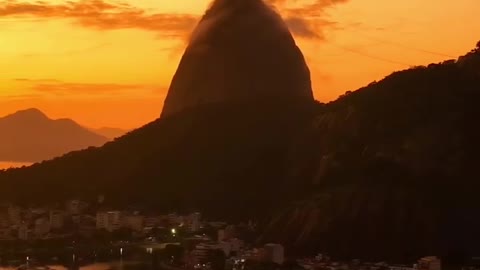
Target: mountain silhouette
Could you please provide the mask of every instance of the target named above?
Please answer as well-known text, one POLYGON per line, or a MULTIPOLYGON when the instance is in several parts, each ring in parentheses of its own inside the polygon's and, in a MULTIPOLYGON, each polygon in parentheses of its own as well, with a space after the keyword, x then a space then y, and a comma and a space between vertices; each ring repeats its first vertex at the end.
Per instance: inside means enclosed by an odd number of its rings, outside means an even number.
POLYGON ((100 146, 107 142, 107 138, 92 132, 69 119, 63 119, 53 120, 48 118, 44 113, 37 109, 26 109, 7 116, 0 118, 0 160, 20 162, 37 162, 53 158, 74 150, 78 150, 93 146, 100 146))
MULTIPOLYGON (((480 93, 480 47, 458 59, 397 72, 356 91, 348 92, 337 100, 327 104, 313 102, 303 62, 283 69, 295 68, 292 73, 303 75, 286 78, 285 86, 277 84, 268 70, 256 70, 255 74, 245 73, 245 65, 255 69, 256 57, 245 57, 235 70, 227 57, 222 63, 224 40, 223 35, 246 37, 236 23, 243 14, 263 14, 260 19, 268 30, 273 14, 256 0, 217 0, 203 18, 230 3, 233 9, 204 27, 201 23, 191 39, 194 44, 210 37, 217 41, 216 31, 225 29, 208 58, 190 60, 195 64, 181 63, 168 95, 161 118, 100 147, 77 151, 27 168, 6 170, 0 174, 0 196, 2 200, 26 204, 50 203, 75 197, 91 200, 104 193, 109 204, 119 207, 139 203, 156 210, 201 211, 208 217, 234 221, 253 219, 262 221, 264 232, 261 240, 282 242, 289 252, 302 251, 314 252, 325 251, 339 258, 400 261, 415 260, 426 254, 435 254, 448 258, 479 254, 480 218, 474 214, 480 212, 478 157, 480 150, 478 122, 480 93), (194 69, 197 65, 208 67, 208 62, 213 66, 204 84, 196 71, 192 71, 193 82, 182 69, 194 69), (225 81, 219 86, 211 81, 217 73, 243 85, 239 89, 225 81), (227 73, 219 73, 224 63, 227 73), (242 79, 232 77, 236 71, 242 79)), ((253 42, 243 47, 249 55, 259 43, 258 58, 262 57, 262 43, 253 42)), ((278 65, 290 64, 290 54, 278 53, 278 65)), ((283 44, 276 44, 280 48, 292 48, 292 43, 282 38, 283 44)), ((182 61, 190 62, 188 48, 182 61)))
POLYGON ((313 102, 310 78, 310 73, 302 54, 281 17, 261 0, 218 0, 213 2, 200 21, 193 33, 189 44, 181 60, 178 68, 174 76, 163 107, 162 117, 207 104, 222 104, 233 102, 252 101, 273 98, 281 98, 306 102, 313 102))

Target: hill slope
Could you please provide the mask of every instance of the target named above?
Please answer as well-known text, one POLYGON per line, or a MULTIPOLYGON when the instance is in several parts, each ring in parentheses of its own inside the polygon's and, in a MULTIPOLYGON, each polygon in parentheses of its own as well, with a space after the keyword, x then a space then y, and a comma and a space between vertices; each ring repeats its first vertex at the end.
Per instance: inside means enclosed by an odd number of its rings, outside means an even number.
POLYGON ((8 161, 27 162, 36 162, 53 158, 74 150, 78 150, 86 148, 90 146, 100 146, 109 140, 102 136, 96 134, 82 127, 70 119, 64 119, 54 120, 50 119, 40 111, 36 109, 28 109, 0 118, 0 160, 8 161))
POLYGON ((240 211, 245 205, 245 198, 250 198, 251 202, 258 204, 258 210, 270 207, 264 197, 251 190, 265 194, 271 188, 269 179, 281 180, 285 174, 284 167, 286 150, 296 131, 310 119, 316 107, 314 103, 295 107, 295 104, 265 101, 261 107, 246 108, 244 104, 201 108, 164 119, 155 121, 100 148, 91 148, 85 151, 73 152, 62 157, 20 170, 9 170, 0 175, 2 199, 23 202, 47 202, 65 199, 74 196, 93 199, 99 194, 106 194, 111 204, 127 205, 134 200, 161 209, 189 210, 193 207, 205 209, 207 213, 218 217, 245 218, 255 213, 240 211), (218 207, 218 201, 229 201, 230 208, 218 207), (290 105, 290 109, 285 109, 286 104, 290 105))
POLYGON ((263 240, 282 238, 293 250, 325 250, 334 255, 346 258, 356 257, 373 259, 414 260, 419 256, 427 254, 436 254, 459 260, 465 256, 478 253, 480 218, 472 213, 480 213, 480 199, 476 194, 480 187, 480 175, 477 168, 480 130, 477 126, 480 109, 477 104, 480 99, 480 47, 456 61, 448 61, 394 73, 381 81, 347 94, 324 107, 324 111, 313 120, 310 127, 292 148, 290 168, 292 185, 300 179, 307 180, 300 195, 290 207, 279 210, 269 225, 263 240))

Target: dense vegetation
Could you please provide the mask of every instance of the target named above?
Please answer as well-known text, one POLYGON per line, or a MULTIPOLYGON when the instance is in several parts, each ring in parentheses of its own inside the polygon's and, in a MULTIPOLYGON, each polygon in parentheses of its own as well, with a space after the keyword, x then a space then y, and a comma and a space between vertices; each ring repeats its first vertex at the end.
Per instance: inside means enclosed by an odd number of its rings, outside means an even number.
POLYGON ((443 255, 455 260, 478 251, 480 219, 479 174, 476 167, 480 150, 478 120, 480 113, 480 46, 460 59, 394 73, 381 81, 347 94, 328 104, 308 104, 274 100, 244 104, 229 104, 200 108, 155 121, 103 147, 68 154, 63 157, 27 168, 10 170, 0 174, 1 198, 26 203, 56 201, 74 196, 92 198, 101 193, 106 194, 111 203, 124 204, 135 201, 161 209, 200 210, 210 216, 234 219, 261 218, 267 213, 274 213, 263 239, 281 239, 293 250, 324 250, 340 257, 403 260, 430 254, 443 255))
POLYGON ((325 106, 325 110, 317 116, 294 150, 292 179, 311 179, 310 183, 302 193, 302 197, 287 209, 281 209, 271 224, 267 238, 282 237, 286 243, 295 243, 295 247, 322 248, 338 256, 349 257, 391 258, 400 260, 413 259, 420 254, 439 254, 459 260, 468 254, 479 254, 480 198, 477 194, 480 186, 480 177, 476 165, 478 161, 480 130, 477 126, 480 109, 476 104, 480 98, 480 46, 457 61, 449 61, 394 73, 383 80, 346 95, 325 106))

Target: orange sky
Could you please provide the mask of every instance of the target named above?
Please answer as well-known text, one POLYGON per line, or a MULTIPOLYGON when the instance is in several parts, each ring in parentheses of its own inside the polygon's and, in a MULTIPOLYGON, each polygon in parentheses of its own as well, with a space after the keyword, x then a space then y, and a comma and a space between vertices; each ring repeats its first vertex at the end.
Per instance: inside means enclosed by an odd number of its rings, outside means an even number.
MULTIPOLYGON (((198 17, 208 5, 209 0, 125 0, 121 3, 98 0, 48 0, 41 2, 26 0, 0 1, 0 116, 25 108, 36 107, 55 118, 68 117, 90 127, 111 127, 134 128, 153 120, 159 116, 165 95, 189 34, 198 17)), ((306 57, 311 70, 315 97, 322 101, 329 101, 348 90, 355 90, 396 70, 457 57, 472 49, 480 38, 480 0, 406 0, 400 1, 364 0, 269 0, 276 3, 278 10, 289 21, 295 36, 306 57)))

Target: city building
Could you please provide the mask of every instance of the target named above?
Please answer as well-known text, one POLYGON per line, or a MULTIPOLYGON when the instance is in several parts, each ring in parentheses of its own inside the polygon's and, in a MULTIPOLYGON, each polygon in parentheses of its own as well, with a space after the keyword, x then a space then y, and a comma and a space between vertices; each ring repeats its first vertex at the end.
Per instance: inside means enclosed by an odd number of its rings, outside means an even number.
POLYGON ((144 227, 144 220, 145 220, 144 216, 134 213, 133 214, 129 214, 124 216, 123 218, 122 227, 128 228, 136 232, 142 232, 144 227))
POLYGON ((190 214, 189 219, 188 217, 189 223, 189 230, 192 232, 196 232, 200 230, 201 226, 201 214, 197 212, 195 213, 190 214))
POLYGON ((81 236, 89 238, 91 237, 95 234, 96 228, 96 218, 93 216, 87 215, 83 215, 79 220, 78 227, 78 231, 81 236))
POLYGON ((107 219, 108 215, 107 212, 97 212, 96 217, 96 228, 97 230, 106 229, 107 225, 107 219))
POLYGON ((214 242, 207 242, 203 243, 199 243, 190 253, 190 257, 189 259, 195 264, 201 264, 206 263, 210 252, 217 250, 222 250, 227 256, 230 252, 230 250, 228 246, 228 245, 216 243, 214 242))
MULTIPOLYGON (((264 247, 265 252, 266 260, 269 261, 279 264, 283 264, 284 260, 284 249, 282 245, 278 244, 266 244, 264 247)), ((429 269, 432 270, 434 269, 429 269)))
POLYGON ((184 219, 183 217, 176 214, 177 213, 172 213, 167 216, 167 217, 169 225, 176 226, 184 223, 184 219))
POLYGON ((18 239, 23 240, 28 240, 32 238, 33 231, 32 233, 32 231, 27 224, 20 224, 18 228, 18 239))
POLYGON ((158 216, 149 216, 144 218, 144 226, 147 227, 151 227, 153 228, 162 225, 162 217, 158 216))
POLYGON ((8 217, 11 225, 17 226, 21 224, 21 214, 22 210, 20 207, 12 205, 10 205, 7 210, 8 214, 8 217))
POLYGON ((46 218, 39 218, 35 220, 34 225, 34 235, 37 237, 42 237, 49 233, 50 231, 50 223, 48 219, 46 218))
POLYGON ((438 257, 434 256, 429 256, 427 257, 422 258, 418 261, 417 268, 419 270, 441 270, 441 261, 438 257))
POLYGON ((416 269, 410 266, 402 265, 391 265, 387 268, 389 268, 389 270, 414 270, 416 269))
POLYGON ((51 229, 59 229, 63 228, 64 224, 64 212, 59 210, 51 210, 49 216, 49 218, 51 229))
POLYGON ((96 228, 99 229, 104 229, 108 231, 108 232, 112 232, 121 228, 122 223, 121 212, 119 211, 106 211, 104 212, 98 212, 96 216, 96 228))

